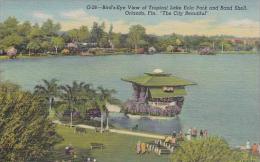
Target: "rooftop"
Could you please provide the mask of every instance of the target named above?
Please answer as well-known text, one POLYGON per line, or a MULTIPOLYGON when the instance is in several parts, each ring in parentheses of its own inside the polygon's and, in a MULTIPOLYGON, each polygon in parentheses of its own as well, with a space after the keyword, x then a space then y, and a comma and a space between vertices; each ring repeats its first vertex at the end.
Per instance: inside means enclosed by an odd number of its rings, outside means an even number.
POLYGON ((147 73, 141 76, 131 77, 122 78, 123 81, 125 81, 148 87, 153 87, 170 86, 180 86, 195 85, 196 83, 183 79, 179 78, 168 73, 164 73, 161 69, 155 69, 153 72, 147 73))

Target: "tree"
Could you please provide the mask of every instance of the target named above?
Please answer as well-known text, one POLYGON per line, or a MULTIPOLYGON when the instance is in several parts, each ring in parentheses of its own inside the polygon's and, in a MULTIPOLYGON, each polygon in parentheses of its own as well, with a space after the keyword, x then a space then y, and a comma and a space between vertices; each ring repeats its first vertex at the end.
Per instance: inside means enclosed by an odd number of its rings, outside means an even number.
POLYGON ((245 158, 246 158, 245 154, 242 153, 231 149, 226 141, 221 138, 217 137, 211 137, 207 138, 197 139, 195 140, 182 142, 180 146, 175 152, 172 156, 172 162, 236 162, 240 161, 245 158))
POLYGON ((41 29, 45 35, 50 37, 51 36, 56 36, 58 32, 60 29, 61 28, 59 23, 55 24, 53 22, 51 19, 46 20, 43 24, 42 23, 41 29))
POLYGON ((68 35, 71 41, 73 42, 77 41, 78 42, 83 42, 88 40, 89 38, 89 31, 87 26, 82 26, 78 29, 72 29, 68 31, 68 35))
POLYGON ((29 54, 30 55, 31 55, 31 51, 32 49, 34 53, 38 51, 41 47, 41 43, 44 37, 43 31, 42 31, 38 25, 39 24, 35 24, 32 28, 30 32, 27 37, 28 37, 28 43, 26 47, 27 50, 28 48, 29 54))
POLYGON ((136 53, 137 51, 138 46, 140 42, 140 41, 144 39, 145 33, 145 28, 143 26, 139 25, 134 25, 129 28, 128 40, 131 45, 134 45, 135 51, 136 53))
POLYGON ((101 40, 100 38, 99 44, 101 47, 105 47, 105 48, 110 46, 109 43, 109 38, 108 34, 104 32, 102 35, 101 40))
POLYGON ((71 41, 74 42, 79 40, 79 31, 76 29, 72 29, 68 31, 68 35, 71 41))
POLYGON ((32 28, 28 36, 30 40, 41 39, 43 36, 44 35, 42 31, 38 25, 39 24, 35 24, 32 28))
POLYGON ((179 46, 183 44, 181 40, 180 40, 178 37, 175 41, 176 46, 179 46))
POLYGON ((17 33, 18 24, 19 24, 18 20, 14 17, 8 17, 3 23, 3 27, 2 29, 4 30, 1 30, 1 34, 0 34, 2 38, 11 34, 17 33))
POLYGON ((98 102, 99 107, 101 111, 101 131, 103 128, 103 117, 102 112, 105 111, 106 115, 106 121, 107 123, 106 128, 108 129, 109 127, 108 122, 108 118, 109 112, 106 106, 106 105, 109 101, 110 103, 114 101, 112 100, 115 99, 111 96, 117 92, 113 89, 109 90, 110 89, 105 89, 101 86, 98 87, 99 92, 98 95, 99 95, 98 102))
POLYGON ((0 131, 1 129, 0 138, 0 161, 41 161, 52 152, 54 145, 60 141, 58 136, 55 132, 54 125, 47 118, 48 114, 44 100, 42 96, 36 95, 26 91, 20 90, 17 85, 11 84, 1 83, 0 88, 0 131))
POLYGON ((63 47, 65 43, 62 37, 53 37, 51 41, 53 46, 54 46, 56 54, 57 54, 58 50, 58 48, 62 48, 63 47))
POLYGON ((51 79, 50 81, 43 79, 42 82, 43 80, 43 85, 37 85, 34 87, 35 93, 36 94, 42 95, 46 100, 49 104, 49 108, 50 112, 52 110, 52 106, 54 103, 54 98, 58 96, 59 94, 59 87, 57 83, 59 81, 55 79, 51 79))
POLYGON ((40 45, 43 50, 43 51, 45 54, 47 50, 48 51, 50 49, 51 45, 52 44, 48 41, 43 41, 40 45))
POLYGON ((105 24, 104 22, 100 25, 99 26, 97 22, 94 22, 90 33, 91 37, 90 36, 91 41, 98 44, 98 46, 100 46, 100 42, 102 38, 103 37, 105 32, 104 33, 105 24))
POLYGON ((255 44, 257 51, 260 51, 260 41, 256 41, 255 44))
POLYGON ((118 48, 121 47, 121 34, 119 33, 113 33, 111 36, 110 40, 111 40, 114 46, 118 48))
POLYGON ((87 41, 89 38, 90 34, 87 26, 81 26, 78 31, 78 40, 81 42, 87 41))
POLYGON ((64 85, 60 86, 61 92, 60 98, 61 96, 61 98, 64 102, 65 109, 69 110, 71 113, 71 124, 72 126, 72 122, 73 112, 76 111, 76 110, 81 112, 81 114, 85 115, 87 109, 84 104, 92 98, 95 98, 94 93, 95 92, 91 89, 91 85, 84 82, 81 82, 79 83, 75 81, 71 84, 73 85, 64 85))
POLYGON ((31 50, 35 51, 34 52, 34 53, 38 50, 40 49, 40 44, 36 41, 31 41, 31 42, 27 44, 27 48, 29 51, 29 57, 31 54, 31 50))
POLYGON ((6 50, 11 47, 15 47, 16 48, 20 45, 21 45, 23 40, 22 37, 15 33, 12 34, 5 37, 1 40, 0 41, 0 48, 6 50))
POLYGON ((27 37, 29 35, 32 28, 31 23, 28 21, 23 22, 20 26, 19 24, 17 31, 18 29, 18 33, 20 36, 27 37))
POLYGON ((109 29, 108 36, 109 40, 113 39, 112 38, 113 32, 113 25, 111 24, 109 29))

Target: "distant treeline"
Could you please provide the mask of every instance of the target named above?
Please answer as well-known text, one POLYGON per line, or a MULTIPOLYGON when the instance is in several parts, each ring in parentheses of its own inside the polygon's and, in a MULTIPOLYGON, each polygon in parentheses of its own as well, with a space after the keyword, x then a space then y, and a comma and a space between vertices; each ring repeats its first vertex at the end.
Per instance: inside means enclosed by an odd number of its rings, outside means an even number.
POLYGON ((95 44, 95 47, 104 48, 124 49, 133 50, 133 49, 154 47, 158 51, 164 51, 173 52, 177 50, 189 52, 206 46, 215 50, 236 51, 242 50, 244 51, 259 50, 260 46, 259 39, 249 38, 236 38, 232 36, 226 36, 222 35, 218 36, 201 36, 197 35, 187 36, 175 34, 175 33, 168 35, 161 36, 146 34, 146 28, 139 24, 130 26, 128 34, 117 33, 113 31, 113 25, 111 24, 108 31, 105 30, 107 24, 94 22, 91 29, 84 25, 76 29, 72 29, 67 31, 61 31, 61 27, 59 23, 55 23, 50 19, 47 20, 40 25, 36 23, 34 24, 28 21, 20 22, 14 17, 10 17, 0 23, 0 54, 6 53, 10 48, 14 48, 19 53, 24 53, 28 54, 37 53, 59 53, 66 48, 68 43, 91 43, 95 44))

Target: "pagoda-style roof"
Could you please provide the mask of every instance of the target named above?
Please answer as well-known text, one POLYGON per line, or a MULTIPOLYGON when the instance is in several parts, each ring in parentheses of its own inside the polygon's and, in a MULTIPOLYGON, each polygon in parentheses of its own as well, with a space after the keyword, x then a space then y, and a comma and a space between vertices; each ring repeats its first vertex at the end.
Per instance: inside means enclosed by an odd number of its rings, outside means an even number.
POLYGON ((164 89, 160 88, 151 88, 149 89, 150 91, 151 97, 154 98, 164 98, 177 97, 181 97, 186 95, 187 94, 184 88, 176 89, 175 90, 171 92, 166 92, 162 90, 164 89))
POLYGON ((132 77, 122 78, 123 81, 131 82, 132 83, 143 86, 148 87, 153 87, 172 86, 180 86, 195 85, 195 83, 187 80, 182 79, 167 73, 165 73, 161 70, 159 69, 155 69, 154 71, 150 73, 146 73, 142 76, 132 77))

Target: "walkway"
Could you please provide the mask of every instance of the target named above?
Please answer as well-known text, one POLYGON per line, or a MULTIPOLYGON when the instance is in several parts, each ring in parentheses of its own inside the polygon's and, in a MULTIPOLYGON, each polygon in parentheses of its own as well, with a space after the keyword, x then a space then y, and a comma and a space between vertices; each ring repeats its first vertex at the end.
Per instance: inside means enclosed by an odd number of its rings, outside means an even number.
MULTIPOLYGON (((125 130, 113 129, 109 129, 109 132, 121 134, 136 136, 141 137, 151 138, 158 139, 165 139, 165 136, 163 135, 154 134, 141 132, 136 132, 125 130)), ((74 125, 74 126, 83 128, 95 130, 96 128, 92 126, 80 124, 78 125, 74 125)), ((57 120, 56 120, 54 121, 53 122, 53 123, 61 125, 66 125, 57 120)))

